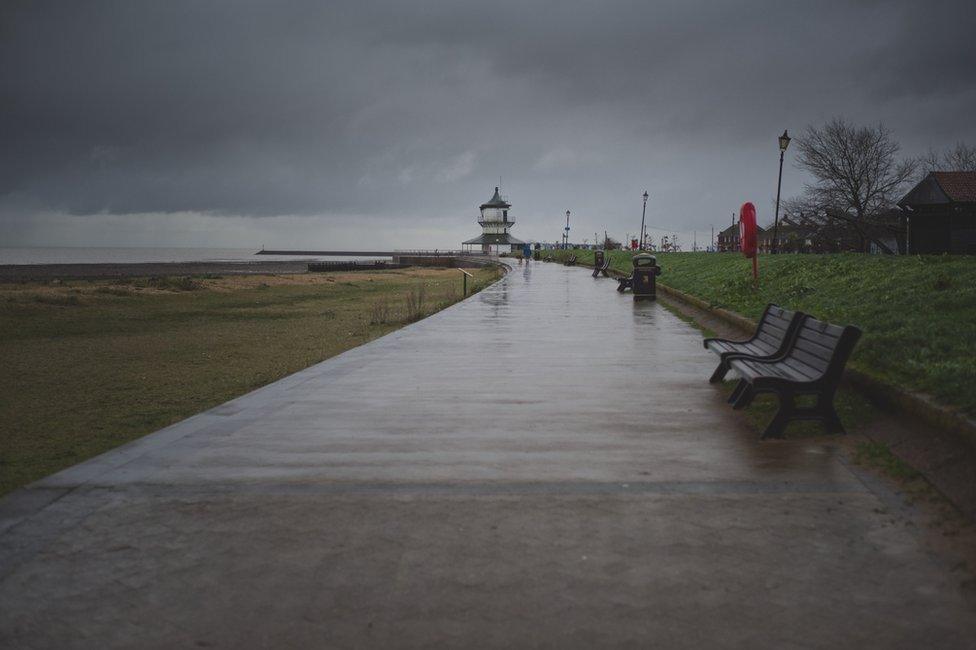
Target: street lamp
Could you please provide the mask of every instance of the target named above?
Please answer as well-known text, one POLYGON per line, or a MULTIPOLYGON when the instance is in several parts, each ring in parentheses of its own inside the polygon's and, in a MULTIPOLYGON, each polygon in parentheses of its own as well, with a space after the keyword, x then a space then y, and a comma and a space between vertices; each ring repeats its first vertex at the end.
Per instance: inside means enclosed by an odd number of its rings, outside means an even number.
POLYGON ((791 139, 785 129, 783 135, 778 138, 780 151, 779 172, 775 213, 774 222, 774 229, 773 240, 771 250, 773 254, 777 253, 778 245, 778 217, 780 201, 780 196, 784 156, 785 152, 789 145, 791 139))
POLYGON ((564 230, 563 243, 563 248, 564 250, 568 249, 568 238, 570 230, 569 219, 570 221, 570 212, 568 209, 566 212, 566 225, 564 230))
POLYGON ((645 226, 646 206, 649 195, 646 189, 642 196, 643 198, 642 220, 640 232, 640 250, 644 250, 645 226))

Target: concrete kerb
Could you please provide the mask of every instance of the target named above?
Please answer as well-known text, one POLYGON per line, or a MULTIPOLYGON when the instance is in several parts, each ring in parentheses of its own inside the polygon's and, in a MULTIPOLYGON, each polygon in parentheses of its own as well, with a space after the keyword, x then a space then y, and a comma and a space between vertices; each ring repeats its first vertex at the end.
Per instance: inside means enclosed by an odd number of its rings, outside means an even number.
MULTIPOLYGON (((874 400, 898 412, 916 417, 931 425, 955 435, 967 444, 976 447, 976 422, 957 409, 940 404, 929 396, 884 382, 861 371, 847 367, 845 371, 845 379, 854 387, 874 400)), ((658 288, 670 297, 694 306, 739 329, 746 334, 754 332, 757 326, 756 321, 736 313, 711 305, 706 301, 673 288, 659 283, 658 288)))
MULTIPOLYGON (((856 369, 847 367, 844 377, 851 385, 870 398, 897 412, 918 418, 928 424, 954 435, 964 443, 976 448, 976 421, 958 409, 939 403, 930 396, 885 382, 856 369)), ((684 302, 705 312, 749 335, 755 331, 757 322, 740 314, 715 306, 704 300, 676 289, 658 281, 657 288, 672 299, 684 302)), ((611 274, 618 276, 623 275, 618 271, 611 269, 611 274)))

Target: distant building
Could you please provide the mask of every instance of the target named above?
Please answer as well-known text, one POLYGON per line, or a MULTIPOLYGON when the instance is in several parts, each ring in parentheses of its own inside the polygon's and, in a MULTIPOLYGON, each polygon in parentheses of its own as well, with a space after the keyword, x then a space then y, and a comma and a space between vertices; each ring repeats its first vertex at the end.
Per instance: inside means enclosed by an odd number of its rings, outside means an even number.
POLYGON ((490 200, 480 206, 480 215, 478 222, 484 230, 480 236, 463 242, 462 248, 466 250, 474 250, 477 246, 479 251, 488 254, 495 254, 520 250, 524 242, 515 238, 509 233, 509 229, 515 225, 514 219, 510 217, 509 212, 511 205, 500 196, 498 187, 495 187, 494 193, 490 200))
MULTIPOLYGON (((740 252, 739 225, 734 219, 732 225, 721 231, 717 234, 716 249, 719 252, 740 252)), ((761 238, 762 234, 765 232, 763 228, 757 225, 757 240, 761 238)))
POLYGON ((792 223, 785 215, 780 221, 777 228, 770 226, 764 230, 757 226, 757 247, 760 253, 771 253, 775 234, 777 252, 786 253, 800 253, 813 252, 812 243, 812 228, 792 223))
POLYGON ((898 204, 907 214, 908 228, 908 248, 910 254, 941 253, 957 253, 976 254, 976 172, 931 172, 906 195, 898 204))

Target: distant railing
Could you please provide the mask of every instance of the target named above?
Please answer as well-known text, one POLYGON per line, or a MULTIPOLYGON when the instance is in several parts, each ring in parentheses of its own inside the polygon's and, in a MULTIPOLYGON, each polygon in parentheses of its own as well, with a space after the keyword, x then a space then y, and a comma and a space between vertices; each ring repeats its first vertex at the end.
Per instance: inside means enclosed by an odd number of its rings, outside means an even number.
POLYGON ((367 270, 378 270, 403 268, 404 265, 391 263, 384 260, 378 260, 369 262, 351 261, 336 261, 310 262, 307 267, 308 272, 317 272, 367 270))
POLYGON ((394 255, 401 256, 432 256, 436 257, 443 256, 486 256, 487 254, 480 250, 471 250, 471 251, 451 249, 414 249, 410 250, 398 250, 394 251, 394 255))

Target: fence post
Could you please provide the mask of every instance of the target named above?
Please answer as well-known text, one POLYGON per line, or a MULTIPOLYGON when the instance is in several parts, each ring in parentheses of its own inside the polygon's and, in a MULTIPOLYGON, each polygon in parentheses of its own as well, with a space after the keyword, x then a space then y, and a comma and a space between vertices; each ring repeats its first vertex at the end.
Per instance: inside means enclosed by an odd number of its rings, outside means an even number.
POLYGON ((463 275, 463 290, 462 297, 466 297, 467 291, 467 287, 468 277, 472 275, 463 269, 459 268, 458 269, 463 275))

